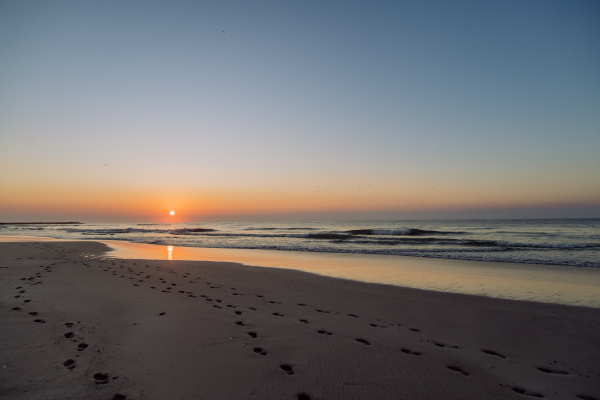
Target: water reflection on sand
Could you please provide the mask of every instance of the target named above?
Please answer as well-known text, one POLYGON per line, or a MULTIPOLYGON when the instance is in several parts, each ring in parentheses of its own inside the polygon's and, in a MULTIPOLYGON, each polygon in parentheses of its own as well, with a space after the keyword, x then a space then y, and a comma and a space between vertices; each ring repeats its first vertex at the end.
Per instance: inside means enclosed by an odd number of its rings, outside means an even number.
POLYGON ((508 299, 537 301, 600 308, 600 271, 593 268, 530 265, 526 264, 498 263, 391 256, 382 255, 291 252, 264 250, 219 249, 195 248, 141 244, 118 241, 105 241, 114 251, 107 253, 108 257, 135 259, 182 260, 233 262, 256 266, 292 269, 328 276, 372 283, 381 283, 430 290, 488 296, 508 299))

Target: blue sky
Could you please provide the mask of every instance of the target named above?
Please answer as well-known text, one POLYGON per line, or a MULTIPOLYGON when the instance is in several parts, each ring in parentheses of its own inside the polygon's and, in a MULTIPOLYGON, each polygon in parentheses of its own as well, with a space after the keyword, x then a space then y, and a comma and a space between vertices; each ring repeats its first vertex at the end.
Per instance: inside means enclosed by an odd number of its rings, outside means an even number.
POLYGON ((466 209, 565 206, 600 211, 600 4, 595 1, 477 1, 361 2, 343 1, 264 2, 230 1, 211 2, 173 1, 31 2, 3 1, 0 10, 0 185, 10 190, 10 196, 0 194, 1 217, 61 214, 78 205, 60 197, 65 190, 116 192, 138 187, 145 197, 156 194, 173 199, 187 197, 188 216, 225 215, 228 210, 212 207, 217 195, 228 197, 232 214, 265 214, 265 207, 232 208, 254 194, 281 213, 334 212, 338 203, 344 212, 393 212, 411 210, 456 210, 461 194, 470 201, 466 209), (352 201, 352 190, 370 184, 381 188, 370 198, 352 201), (339 193, 327 202, 307 194, 328 188, 339 193), (306 198, 304 209, 284 195, 306 198), (26 208, 19 199, 40 198, 26 208), (398 192, 413 194, 398 200, 398 192), (424 190, 431 187, 439 188, 437 194, 424 190), (276 189, 279 198, 267 197, 276 189))

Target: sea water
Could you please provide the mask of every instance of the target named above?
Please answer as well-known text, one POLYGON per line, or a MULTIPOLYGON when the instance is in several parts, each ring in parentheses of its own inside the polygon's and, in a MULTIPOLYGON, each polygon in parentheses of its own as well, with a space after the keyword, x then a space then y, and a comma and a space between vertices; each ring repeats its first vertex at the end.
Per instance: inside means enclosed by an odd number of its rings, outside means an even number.
POLYGON ((165 223, 88 223, 81 225, 0 225, 0 234, 7 235, 46 236, 62 239, 115 240, 170 246, 213 248, 250 249, 331 253, 356 253, 518 263, 560 265, 579 267, 600 267, 600 219, 521 219, 515 220, 364 221, 290 222, 239 222, 165 223))

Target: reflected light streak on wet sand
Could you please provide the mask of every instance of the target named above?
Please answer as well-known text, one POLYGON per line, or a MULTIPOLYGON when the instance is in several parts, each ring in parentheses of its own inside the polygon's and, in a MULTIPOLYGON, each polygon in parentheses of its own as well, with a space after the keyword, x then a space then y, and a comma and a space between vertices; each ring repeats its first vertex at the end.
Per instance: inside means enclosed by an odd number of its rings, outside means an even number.
POLYGON ((256 266, 292 269, 328 276, 372 283, 380 283, 428 290, 479 295, 517 300, 526 300, 600 308, 600 271, 590 268, 485 262, 360 254, 343 254, 230 249, 216 249, 150 245, 116 241, 102 241, 114 249, 105 255, 109 257, 135 259, 216 261, 221 262, 232 262, 256 266))

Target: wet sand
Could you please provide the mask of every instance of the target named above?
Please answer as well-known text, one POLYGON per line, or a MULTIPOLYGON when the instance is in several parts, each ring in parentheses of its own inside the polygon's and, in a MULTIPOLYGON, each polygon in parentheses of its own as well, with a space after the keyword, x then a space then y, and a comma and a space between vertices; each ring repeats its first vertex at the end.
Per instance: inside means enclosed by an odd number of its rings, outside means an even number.
POLYGON ((106 259, 107 246, 98 242, 34 241, 0 244, 0 360, 0 398, 21 399, 357 399, 600 399, 600 309, 494 298, 353 281, 286 269, 257 267, 225 262, 166 260, 106 259))

